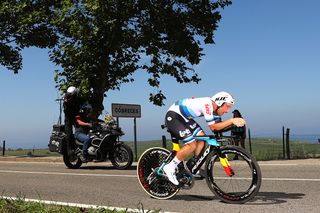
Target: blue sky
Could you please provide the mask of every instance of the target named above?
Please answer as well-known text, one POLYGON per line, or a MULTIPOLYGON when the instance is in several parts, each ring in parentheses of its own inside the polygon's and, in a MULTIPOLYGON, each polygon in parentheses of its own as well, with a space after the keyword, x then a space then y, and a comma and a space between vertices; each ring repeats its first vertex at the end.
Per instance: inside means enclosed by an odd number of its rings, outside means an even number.
MULTIPOLYGON (((216 32, 215 39, 216 44, 203 47, 205 55, 200 64, 193 67, 203 80, 198 84, 179 84, 167 77, 163 77, 161 81, 162 89, 167 98, 163 107, 153 106, 148 100, 148 94, 154 90, 146 84, 147 76, 141 72, 134 74, 135 82, 122 85, 121 90, 109 92, 104 102, 105 110, 111 112, 111 103, 117 103, 140 104, 142 109, 142 117, 137 119, 137 140, 160 139, 166 132, 160 128, 167 108, 175 101, 181 98, 211 96, 216 92, 224 90, 233 94, 236 100, 235 108, 239 109, 245 118, 253 136, 273 135, 281 137, 282 125, 291 129, 291 133, 295 135, 308 134, 320 134, 320 97, 318 93, 320 89, 320 24, 320 0, 310 0, 302 2, 297 0, 271 0, 265 1, 244 0, 235 2, 222 11, 222 19, 216 32)), ((53 80, 55 66, 49 61, 47 51, 33 48, 23 50, 23 69, 17 76, 0 66, 0 109, 1 114, 0 127, 0 142, 6 139, 7 147, 18 148, 46 147, 49 139, 52 124, 57 123, 59 112, 59 105, 54 101, 59 95, 53 80)), ((125 118, 120 118, 120 123, 126 134, 122 140, 133 140, 133 119, 125 118)), ((222 118, 227 119, 231 117, 233 113, 229 113, 222 118)), ((205 128, 205 124, 198 120, 205 128)))

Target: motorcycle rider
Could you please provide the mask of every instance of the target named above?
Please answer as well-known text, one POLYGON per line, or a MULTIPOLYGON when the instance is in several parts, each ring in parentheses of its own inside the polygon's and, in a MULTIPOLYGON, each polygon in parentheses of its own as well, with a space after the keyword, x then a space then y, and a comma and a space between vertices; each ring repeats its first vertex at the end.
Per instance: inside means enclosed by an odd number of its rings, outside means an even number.
POLYGON ((91 138, 88 134, 93 125, 92 124, 93 119, 91 118, 90 117, 90 113, 92 109, 92 107, 88 102, 84 102, 86 103, 81 104, 79 112, 75 117, 76 127, 75 133, 75 137, 78 141, 83 142, 82 154, 80 155, 80 159, 84 162, 88 162, 88 150, 90 143, 91 138))
POLYGON ((172 139, 182 140, 184 144, 171 162, 164 166, 163 171, 171 182, 176 185, 180 185, 175 175, 175 171, 179 163, 188 157, 193 152, 195 158, 200 154, 204 146, 204 141, 196 141, 192 136, 198 136, 205 135, 204 131, 200 126, 193 118, 204 117, 211 131, 220 131, 233 125, 240 127, 246 124, 244 118, 232 118, 221 122, 221 116, 224 114, 229 112, 234 103, 234 99, 232 95, 226 92, 219 92, 211 97, 207 97, 183 99, 173 104, 166 113, 165 120, 167 128, 171 135, 172 139))
POLYGON ((74 142, 73 130, 73 126, 75 126, 75 117, 78 113, 80 109, 80 105, 85 101, 79 96, 79 89, 73 86, 69 86, 67 90, 65 95, 63 99, 63 107, 65 116, 64 120, 65 126, 65 132, 67 135, 67 139, 68 143, 70 143, 74 142))

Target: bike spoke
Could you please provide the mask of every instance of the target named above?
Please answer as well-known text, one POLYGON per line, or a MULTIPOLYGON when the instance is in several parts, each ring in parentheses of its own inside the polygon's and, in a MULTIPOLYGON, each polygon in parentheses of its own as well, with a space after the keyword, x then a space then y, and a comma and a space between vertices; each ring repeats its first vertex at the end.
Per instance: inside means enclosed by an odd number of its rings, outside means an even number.
POLYGON ((218 197, 227 202, 234 203, 242 203, 247 201, 254 197, 258 191, 261 184, 261 174, 257 163, 250 158, 248 154, 242 153, 242 149, 231 147, 226 148, 221 148, 222 155, 223 156, 219 158, 218 156, 214 155, 211 156, 211 160, 207 164, 209 169, 207 175, 207 182, 209 187, 218 197), (231 176, 226 169, 227 166, 231 166, 230 167, 234 173, 231 176))

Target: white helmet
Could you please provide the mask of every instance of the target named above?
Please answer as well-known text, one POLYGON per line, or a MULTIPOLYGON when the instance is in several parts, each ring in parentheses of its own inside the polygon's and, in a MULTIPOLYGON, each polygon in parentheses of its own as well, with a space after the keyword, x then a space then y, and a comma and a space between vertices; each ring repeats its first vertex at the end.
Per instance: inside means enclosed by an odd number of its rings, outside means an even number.
POLYGON ((72 96, 78 93, 78 89, 76 87, 72 86, 70 86, 69 88, 68 86, 67 93, 69 96, 72 96))
POLYGON ((228 103, 233 105, 234 103, 234 99, 232 95, 227 92, 222 91, 217 93, 211 97, 211 100, 215 102, 218 107, 221 107, 224 103, 228 103))

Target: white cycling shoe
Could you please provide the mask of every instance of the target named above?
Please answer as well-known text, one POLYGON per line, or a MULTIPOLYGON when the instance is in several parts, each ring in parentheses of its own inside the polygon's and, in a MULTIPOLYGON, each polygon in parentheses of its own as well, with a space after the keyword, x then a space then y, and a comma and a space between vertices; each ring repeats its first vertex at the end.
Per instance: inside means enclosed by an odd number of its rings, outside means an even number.
POLYGON ((170 182, 171 182, 175 185, 179 185, 179 183, 177 179, 175 174, 175 170, 172 170, 172 168, 170 166, 166 165, 163 168, 163 170, 170 182))

